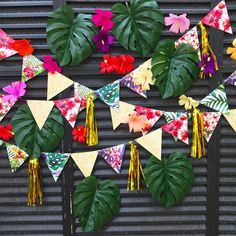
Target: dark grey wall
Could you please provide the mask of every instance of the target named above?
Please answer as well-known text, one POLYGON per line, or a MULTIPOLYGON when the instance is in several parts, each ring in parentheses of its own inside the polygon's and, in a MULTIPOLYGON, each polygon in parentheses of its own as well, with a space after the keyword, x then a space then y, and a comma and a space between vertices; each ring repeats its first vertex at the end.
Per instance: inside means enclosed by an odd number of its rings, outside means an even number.
MULTIPOLYGON (((76 166, 70 161, 58 182, 54 183, 49 171, 42 162, 42 176, 44 195, 44 206, 37 208, 30 208, 26 206, 27 178, 27 163, 16 173, 12 175, 5 151, 0 150, 0 235, 46 235, 50 236, 57 235, 69 236, 74 235, 203 235, 213 236, 220 235, 236 235, 236 197, 236 135, 223 117, 220 124, 214 134, 208 148, 208 157, 198 160, 192 159, 196 178, 194 187, 181 205, 167 209, 153 202, 149 193, 144 189, 138 193, 126 191, 129 152, 127 147, 121 174, 117 175, 104 161, 98 158, 95 166, 94 175, 102 179, 111 179, 120 185, 122 196, 122 206, 119 214, 102 232, 91 234, 82 234, 79 225, 73 218, 70 211, 71 195, 76 184, 82 179, 82 175, 76 166)), ((45 30, 48 14, 65 1, 61 0, 33 0, 29 1, 19 0, 0 0, 0 27, 16 39, 26 38, 31 40, 37 57, 50 53, 46 43, 45 30)), ((212 44, 217 55, 220 67, 219 71, 214 78, 207 80, 198 80, 187 94, 197 99, 201 99, 219 84, 222 80, 235 70, 235 64, 226 54, 226 50, 235 36, 222 33, 211 28, 210 32, 212 44)), ((120 77, 116 75, 100 75, 98 67, 102 54, 95 52, 93 56, 80 65, 63 67, 63 74, 91 88, 96 89, 120 77)), ((100 142, 98 148, 102 148, 126 142, 138 136, 130 133, 129 135, 127 126, 123 125, 115 131, 112 130, 109 108, 100 101, 96 101, 96 113, 98 122, 100 142)), ((196 25, 199 21, 220 0, 159 0, 158 2, 164 14, 173 13, 181 14, 186 12, 191 20, 191 26, 196 25)), ((172 111, 180 110, 176 99, 162 100, 155 88, 148 92, 148 99, 146 100, 124 87, 121 87, 121 100, 154 108, 172 111)), ((0 62, 0 88, 14 80, 20 79, 22 59, 17 55, 0 62)), ((73 5, 74 9, 78 12, 92 13, 95 7, 110 9, 114 3, 126 1, 104 0, 95 1, 87 0, 68 0, 67 4, 73 5)), ((46 73, 30 81, 28 85, 27 99, 46 99, 46 73)), ((170 135, 164 133, 163 142, 163 156, 175 151, 182 151, 188 155, 190 148, 180 142, 175 143, 170 135)), ((62 151, 72 152, 88 150, 83 146, 71 143, 70 129, 67 125, 67 134, 61 147, 62 151)), ((236 5, 235 0, 227 0, 233 31, 236 31, 236 5)), ((236 87, 227 86, 227 93, 231 109, 236 107, 236 87)), ((128 53, 115 42, 111 52, 115 54, 128 53)), ((144 166, 150 154, 140 147, 141 161, 144 166)), ((174 35, 165 30, 162 39, 171 38, 177 39, 180 35, 174 35)), ((9 113, 3 123, 9 122, 14 112, 20 104, 20 103, 9 113)), ((85 115, 83 111, 79 116, 77 124, 84 124, 85 115)), ((136 54, 131 54, 136 57, 136 66, 145 60, 136 54)), ((71 96, 74 90, 72 89, 63 93, 61 97, 71 96)), ((155 127, 165 124, 163 118, 155 127)))

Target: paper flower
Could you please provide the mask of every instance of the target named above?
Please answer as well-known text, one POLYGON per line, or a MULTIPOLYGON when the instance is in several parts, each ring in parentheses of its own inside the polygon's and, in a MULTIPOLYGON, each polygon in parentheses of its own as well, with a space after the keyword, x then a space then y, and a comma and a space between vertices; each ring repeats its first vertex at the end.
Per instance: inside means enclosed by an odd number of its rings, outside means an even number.
POLYGON ((94 35, 93 39, 96 44, 97 49, 100 49, 102 53, 103 52, 108 52, 110 50, 110 46, 114 41, 114 37, 110 35, 106 32, 102 31, 101 30, 98 34, 94 35))
POLYGON ((102 29, 105 32, 109 32, 107 31, 111 30, 114 25, 114 22, 112 20, 112 12, 110 11, 106 11, 99 9, 95 9, 95 12, 96 14, 92 16, 92 20, 96 27, 101 27, 101 31, 102 29))
POLYGON ((33 53, 34 52, 34 48, 31 45, 28 40, 24 39, 20 40, 16 40, 10 44, 10 48, 18 52, 22 57, 33 53))
POLYGON ((43 63, 44 61, 43 66, 43 68, 49 72, 52 73, 58 72, 60 73, 62 69, 61 68, 58 64, 54 59, 52 56, 49 55, 47 56, 42 57, 43 63))
POLYGON ((189 19, 186 16, 188 15, 184 14, 178 16, 174 14, 169 14, 169 17, 165 17, 165 25, 168 26, 172 25, 169 30, 171 32, 173 32, 177 34, 178 32, 183 33, 188 29, 189 29, 190 23, 189 19))
POLYGON ((26 92, 25 88, 27 87, 26 83, 21 81, 15 81, 17 82, 12 82, 11 85, 4 86, 2 90, 10 95, 4 95, 3 98, 4 101, 7 102, 13 103, 17 101, 19 97, 23 97, 26 92))
POLYGON ((85 143, 85 128, 81 125, 78 126, 72 130, 73 139, 74 141, 76 140, 80 143, 85 143))
POLYGON ((215 72, 216 70, 215 65, 215 61, 213 56, 212 55, 208 55, 207 54, 203 55, 202 61, 199 61, 199 66, 201 69, 204 75, 208 75, 212 76, 215 72))
POLYGON ((12 128, 11 124, 7 124, 6 126, 0 125, 0 139, 5 140, 3 141, 8 141, 14 137, 14 133, 12 132, 12 128))
POLYGON ((103 61, 100 64, 100 72, 103 73, 101 74, 108 73, 114 72, 115 68, 114 70, 114 61, 116 60, 115 56, 111 56, 107 54, 106 53, 103 57, 103 61))
POLYGON ((147 119, 145 115, 139 115, 138 113, 134 112, 130 114, 129 115, 129 116, 125 118, 128 120, 121 122, 124 123, 128 123, 129 127, 129 132, 142 132, 145 128, 147 123, 147 119))
POLYGON ((133 70, 134 69, 134 65, 133 64, 135 60, 131 55, 125 55, 123 54, 121 55, 114 60, 114 68, 116 72, 116 73, 121 74, 125 74, 133 70))
POLYGON ((235 38, 232 43, 233 47, 228 47, 227 52, 227 54, 231 54, 230 58, 234 60, 236 60, 236 38, 235 38))
POLYGON ((186 95, 181 95, 179 98, 179 104, 180 106, 184 105, 185 109, 186 110, 190 110, 190 109, 198 107, 200 103, 198 103, 200 102, 195 100, 191 97, 187 97, 186 95))

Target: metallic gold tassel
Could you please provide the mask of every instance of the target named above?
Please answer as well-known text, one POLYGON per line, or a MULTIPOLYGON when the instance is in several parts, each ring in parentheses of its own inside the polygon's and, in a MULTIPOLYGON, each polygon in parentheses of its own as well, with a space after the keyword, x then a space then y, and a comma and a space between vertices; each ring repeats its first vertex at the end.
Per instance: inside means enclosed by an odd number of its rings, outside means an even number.
POLYGON ((29 159, 28 174, 28 206, 36 206, 37 200, 40 206, 41 204, 42 206, 42 196, 43 198, 41 180, 40 173, 40 169, 39 158, 29 159))
POLYGON ((86 110, 86 117, 85 130, 86 144, 89 146, 93 146, 98 144, 98 133, 96 119, 95 115, 93 99, 92 95, 88 95, 90 96, 87 96, 86 110))
POLYGON ((141 180, 142 175, 144 179, 144 175, 141 163, 139 157, 139 152, 136 145, 135 145, 131 142, 129 142, 130 146, 130 163, 128 175, 128 180, 127 191, 131 191, 136 190, 134 189, 140 190, 141 180))
POLYGON ((208 76, 212 77, 216 70, 218 70, 218 65, 216 57, 209 43, 208 34, 206 29, 200 20, 199 24, 201 31, 201 59, 200 66, 201 68, 199 76, 201 78, 206 78, 206 76, 208 76))
POLYGON ((206 154, 205 152, 204 141, 204 123, 203 116, 199 109, 195 108, 194 108, 192 113, 193 125, 192 145, 191 150, 191 156, 195 158, 197 157, 200 158, 206 154))

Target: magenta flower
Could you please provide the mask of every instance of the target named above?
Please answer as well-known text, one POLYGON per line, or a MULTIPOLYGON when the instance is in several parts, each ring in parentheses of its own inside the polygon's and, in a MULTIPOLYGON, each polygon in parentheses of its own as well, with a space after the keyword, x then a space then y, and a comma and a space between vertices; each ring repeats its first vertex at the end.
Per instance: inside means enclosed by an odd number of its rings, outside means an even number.
POLYGON ((42 57, 43 63, 44 61, 43 65, 44 69, 51 73, 59 72, 60 73, 62 69, 61 68, 58 64, 54 59, 52 56, 49 55, 47 56, 42 57))
POLYGON ((107 32, 112 29, 113 25, 114 27, 114 22, 112 20, 112 12, 110 11, 106 11, 99 9, 95 9, 95 12, 96 14, 92 16, 92 20, 95 25, 95 26, 100 27, 102 31, 107 32))
POLYGON ((18 99, 20 97, 24 96, 24 95, 26 92, 25 88, 27 87, 26 83, 25 82, 17 81, 16 82, 12 82, 11 85, 6 85, 8 86, 3 87, 3 91, 9 94, 10 95, 5 95, 3 96, 3 100, 6 102, 15 103, 18 99))
POLYGON ((93 39, 96 44, 96 47, 102 51, 100 52, 109 52, 110 48, 110 46, 114 41, 114 37, 109 35, 107 32, 100 31, 99 33, 95 35, 93 39))
POLYGON ((165 25, 168 26, 172 25, 169 30, 171 32, 173 32, 177 34, 178 32, 183 33, 188 29, 189 29, 190 23, 189 19, 186 16, 188 15, 184 14, 178 16, 174 14, 169 14, 169 17, 165 17, 165 25))

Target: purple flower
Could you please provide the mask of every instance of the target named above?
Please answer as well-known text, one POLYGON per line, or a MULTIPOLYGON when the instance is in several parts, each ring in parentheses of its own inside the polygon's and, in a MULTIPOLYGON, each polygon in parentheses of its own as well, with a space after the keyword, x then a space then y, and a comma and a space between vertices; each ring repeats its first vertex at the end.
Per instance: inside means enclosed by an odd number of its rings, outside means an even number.
POLYGON ((114 37, 109 35, 107 32, 101 31, 99 33, 95 35, 93 39, 96 44, 96 47, 102 51, 103 52, 109 52, 110 48, 110 46, 114 41, 114 37))
POLYGON ((208 75, 212 76, 215 72, 216 71, 214 58, 213 57, 212 55, 204 54, 202 59, 203 60, 199 62, 199 66, 204 75, 208 75))

